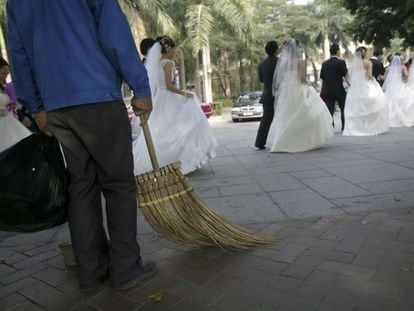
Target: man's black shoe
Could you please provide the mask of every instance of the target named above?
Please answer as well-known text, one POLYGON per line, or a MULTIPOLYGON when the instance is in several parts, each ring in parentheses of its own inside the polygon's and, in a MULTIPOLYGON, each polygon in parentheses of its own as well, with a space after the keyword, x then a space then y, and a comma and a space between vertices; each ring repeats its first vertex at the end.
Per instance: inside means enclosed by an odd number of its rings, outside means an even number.
POLYGON ((155 262, 153 261, 148 261, 144 262, 142 267, 141 272, 137 277, 130 281, 118 286, 113 286, 113 289, 119 291, 127 290, 136 286, 142 282, 147 280, 154 276, 158 270, 155 262))
POLYGON ((265 148, 265 146, 263 145, 255 145, 256 148, 260 150, 264 150, 265 148))

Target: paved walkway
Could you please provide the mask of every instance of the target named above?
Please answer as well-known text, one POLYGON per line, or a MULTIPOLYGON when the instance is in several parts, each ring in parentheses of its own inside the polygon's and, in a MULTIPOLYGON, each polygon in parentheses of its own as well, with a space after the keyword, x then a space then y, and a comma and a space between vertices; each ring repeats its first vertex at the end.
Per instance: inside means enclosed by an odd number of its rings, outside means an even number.
POLYGON ((79 311, 108 310, 225 310, 278 310, 414 310, 414 155, 414 129, 399 129, 378 137, 348 138, 337 134, 327 148, 300 154, 271 154, 266 151, 257 151, 252 146, 258 122, 230 123, 226 117, 210 120, 220 141, 218 156, 202 169, 190 175, 190 181, 210 205, 231 220, 248 225, 263 232, 278 233, 283 240, 273 245, 238 254, 228 253, 218 249, 198 250, 176 246, 157 236, 141 217, 139 221, 139 238, 144 257, 158 261, 160 272, 154 279, 140 287, 121 293, 112 291, 108 284, 88 296, 79 292, 74 272, 65 266, 58 245, 69 239, 66 225, 54 229, 32 234, 0 233, 0 310, 75 310, 79 311), (161 301, 149 297, 160 293, 161 301))

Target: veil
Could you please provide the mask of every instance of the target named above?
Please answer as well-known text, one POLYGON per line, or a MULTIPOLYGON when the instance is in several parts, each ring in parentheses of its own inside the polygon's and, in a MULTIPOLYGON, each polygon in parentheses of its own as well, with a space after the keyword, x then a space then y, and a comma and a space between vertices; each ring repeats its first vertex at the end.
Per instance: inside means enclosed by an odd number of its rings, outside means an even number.
POLYGON ((384 91, 389 91, 393 89, 399 83, 397 82, 402 82, 401 61, 400 57, 398 55, 394 55, 392 59, 391 64, 389 67, 388 73, 383 86, 384 91))
POLYGON ((363 69, 363 62, 362 55, 360 51, 357 51, 355 54, 353 59, 351 63, 350 74, 350 85, 360 83, 357 81, 360 81, 361 77, 364 78, 366 77, 366 73, 363 69))
POLYGON ((145 65, 147 70, 152 98, 156 95, 159 70, 161 55, 161 44, 157 41, 149 50, 147 54, 147 59, 146 57, 145 65))
POLYGON ((281 90, 281 84, 288 84, 292 86, 299 86, 300 82, 299 71, 299 62, 301 59, 301 52, 296 40, 291 38, 286 41, 284 46, 280 57, 277 63, 274 73, 272 89, 272 92, 275 97, 277 97, 281 90))

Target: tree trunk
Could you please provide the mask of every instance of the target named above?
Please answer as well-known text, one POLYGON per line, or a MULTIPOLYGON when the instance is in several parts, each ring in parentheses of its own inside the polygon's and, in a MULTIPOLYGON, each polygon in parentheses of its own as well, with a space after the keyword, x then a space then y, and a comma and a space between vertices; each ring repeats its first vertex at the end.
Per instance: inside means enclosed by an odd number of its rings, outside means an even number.
POLYGON ((211 73, 212 73, 211 69, 210 50, 209 45, 207 45, 202 48, 203 70, 203 92, 206 104, 207 103, 213 103, 212 84, 211 73))
POLYGON ((317 82, 318 84, 319 77, 317 68, 315 63, 313 59, 313 58, 308 59, 310 60, 313 70, 314 80, 315 85, 317 82))
POLYGON ((229 61, 227 51, 224 55, 224 77, 226 89, 225 93, 227 94, 226 97, 229 96, 231 96, 231 87, 230 74, 228 70, 229 65, 229 61))
POLYGON ((5 27, 5 26, 3 22, 1 22, 0 25, 0 52, 2 57, 7 61, 8 61, 8 53, 7 46, 5 38, 5 32, 6 34, 5 27))
POLYGON ((329 59, 330 55, 330 44, 329 39, 327 31, 324 35, 324 41, 323 45, 324 57, 325 60, 329 59))
POLYGON ((181 89, 186 90, 186 84, 185 69, 185 65, 184 54, 183 50, 180 49, 179 52, 179 84, 181 89))
POLYGON ((195 64, 194 81, 194 90, 195 92, 202 101, 203 101, 203 99, 200 84, 200 75, 199 70, 200 72, 199 59, 199 54, 198 51, 194 59, 195 60, 195 64))
POLYGON ((244 75, 244 69, 242 59, 240 59, 239 62, 239 81, 240 89, 240 93, 244 91, 244 86, 245 82, 244 75))

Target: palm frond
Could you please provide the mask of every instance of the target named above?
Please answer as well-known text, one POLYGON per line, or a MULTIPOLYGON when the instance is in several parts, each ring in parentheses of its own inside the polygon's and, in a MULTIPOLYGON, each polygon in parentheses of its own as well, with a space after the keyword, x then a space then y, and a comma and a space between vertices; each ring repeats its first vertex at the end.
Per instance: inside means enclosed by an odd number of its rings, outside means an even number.
POLYGON ((191 43, 192 48, 194 53, 196 53, 204 46, 208 44, 210 32, 212 31, 214 20, 209 7, 202 4, 194 5, 189 7, 186 13, 186 27, 188 31, 188 38, 191 43))

